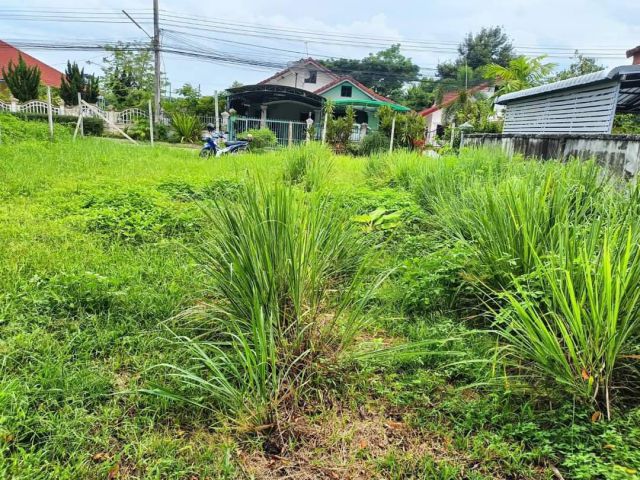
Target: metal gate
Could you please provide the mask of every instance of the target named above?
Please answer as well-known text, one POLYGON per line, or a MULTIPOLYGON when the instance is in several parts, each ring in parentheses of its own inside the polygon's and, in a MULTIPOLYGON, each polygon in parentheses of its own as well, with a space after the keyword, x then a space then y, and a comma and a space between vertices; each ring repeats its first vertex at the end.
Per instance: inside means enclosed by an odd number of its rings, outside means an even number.
MULTIPOLYGON (((290 144, 298 144, 305 141, 306 137, 306 132, 307 126, 305 122, 267 119, 266 126, 275 133, 278 145, 282 146, 286 146, 290 144)), ((229 130, 228 135, 230 140, 235 140, 239 134, 251 129, 261 129, 261 119, 257 118, 241 117, 233 117, 229 122, 229 130)), ((316 127, 316 132, 319 130, 316 127)))

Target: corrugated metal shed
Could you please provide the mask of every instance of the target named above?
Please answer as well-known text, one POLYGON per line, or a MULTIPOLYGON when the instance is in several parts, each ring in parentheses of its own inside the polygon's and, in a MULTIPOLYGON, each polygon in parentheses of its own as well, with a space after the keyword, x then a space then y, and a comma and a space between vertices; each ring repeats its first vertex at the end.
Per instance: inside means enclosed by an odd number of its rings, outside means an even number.
POLYGON ((609 71, 602 71, 499 96, 495 103, 507 106, 503 133, 610 133, 616 112, 626 113, 635 112, 640 113, 640 65, 617 67, 609 71))

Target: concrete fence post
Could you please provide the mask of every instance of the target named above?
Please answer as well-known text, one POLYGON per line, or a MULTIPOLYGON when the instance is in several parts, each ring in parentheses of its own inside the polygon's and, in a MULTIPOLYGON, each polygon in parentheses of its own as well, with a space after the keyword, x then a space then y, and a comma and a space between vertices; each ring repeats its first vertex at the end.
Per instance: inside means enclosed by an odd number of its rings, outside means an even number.
POLYGON ((392 121, 391 131, 390 138, 390 142, 389 153, 392 153, 393 149, 394 141, 395 130, 396 120, 396 114, 394 114, 392 121))
POLYGON ((50 140, 52 143, 54 139, 53 116, 52 104, 51 91, 51 87, 47 85, 47 100, 48 116, 49 132, 50 136, 50 140))
POLYGON ((294 123, 290 122, 288 124, 288 145, 290 148, 293 144, 293 124, 294 123))

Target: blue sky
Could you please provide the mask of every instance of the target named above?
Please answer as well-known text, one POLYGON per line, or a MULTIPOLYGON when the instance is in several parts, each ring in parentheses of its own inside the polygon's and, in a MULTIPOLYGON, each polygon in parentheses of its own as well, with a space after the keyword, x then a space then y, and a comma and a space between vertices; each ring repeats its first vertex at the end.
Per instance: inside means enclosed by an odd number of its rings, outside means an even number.
MULTIPOLYGON (((482 26, 502 25, 520 51, 534 48, 552 53, 564 49, 595 50, 608 55, 599 62, 608 66, 628 64, 623 51, 640 43, 640 7, 637 0, 596 1, 590 0, 495 0, 475 1, 417 0, 407 1, 371 0, 364 2, 325 0, 318 2, 283 0, 237 0, 222 2, 206 2, 191 0, 160 0, 160 7, 169 12, 167 18, 180 15, 200 17, 204 27, 211 20, 230 22, 237 21, 265 26, 344 35, 384 37, 401 43, 407 40, 442 43, 446 47, 437 51, 428 48, 403 52, 423 68, 422 73, 431 74, 437 62, 456 57, 450 50, 469 31, 478 31, 482 26)), ((10 8, 36 10, 75 8, 96 12, 125 9, 132 11, 152 8, 152 1, 94 0, 58 0, 54 3, 29 0, 3 0, 0 9, 0 38, 7 40, 31 40, 52 43, 82 39, 88 41, 144 40, 146 36, 132 24, 108 24, 17 21, 3 18, 1 13, 10 8)), ((185 37, 189 42, 225 55, 234 55, 283 63, 305 55, 292 52, 309 52, 311 56, 342 56, 360 58, 377 48, 369 46, 328 45, 315 41, 286 41, 281 38, 257 38, 243 34, 242 29, 231 26, 224 32, 205 31, 190 25, 187 20, 180 20, 181 26, 164 26, 188 33, 218 38, 219 40, 185 37), (288 54, 275 48, 293 51, 288 54)), ((174 89, 187 82, 200 86, 203 95, 223 89, 236 80, 248 85, 275 73, 273 68, 222 65, 163 54, 164 67, 174 89)), ((29 53, 62 70, 67 59, 76 60, 89 71, 99 72, 103 54, 99 52, 36 50, 26 49, 29 53)), ((565 58, 549 58, 561 66, 571 61, 565 58)))

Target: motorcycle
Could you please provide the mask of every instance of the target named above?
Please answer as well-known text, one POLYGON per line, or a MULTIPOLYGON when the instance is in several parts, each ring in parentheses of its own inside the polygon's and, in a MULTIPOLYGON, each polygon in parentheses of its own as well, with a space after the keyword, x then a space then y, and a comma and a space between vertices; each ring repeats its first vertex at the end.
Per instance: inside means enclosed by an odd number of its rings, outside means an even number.
POLYGON ((248 140, 228 141, 224 133, 215 131, 215 127, 211 124, 207 124, 207 128, 208 134, 203 136, 204 145, 200 152, 200 157, 209 157, 213 156, 218 157, 225 154, 236 154, 242 152, 247 151, 249 146, 250 138, 248 140), (220 147, 218 144, 218 140, 222 140, 224 147, 220 147))

